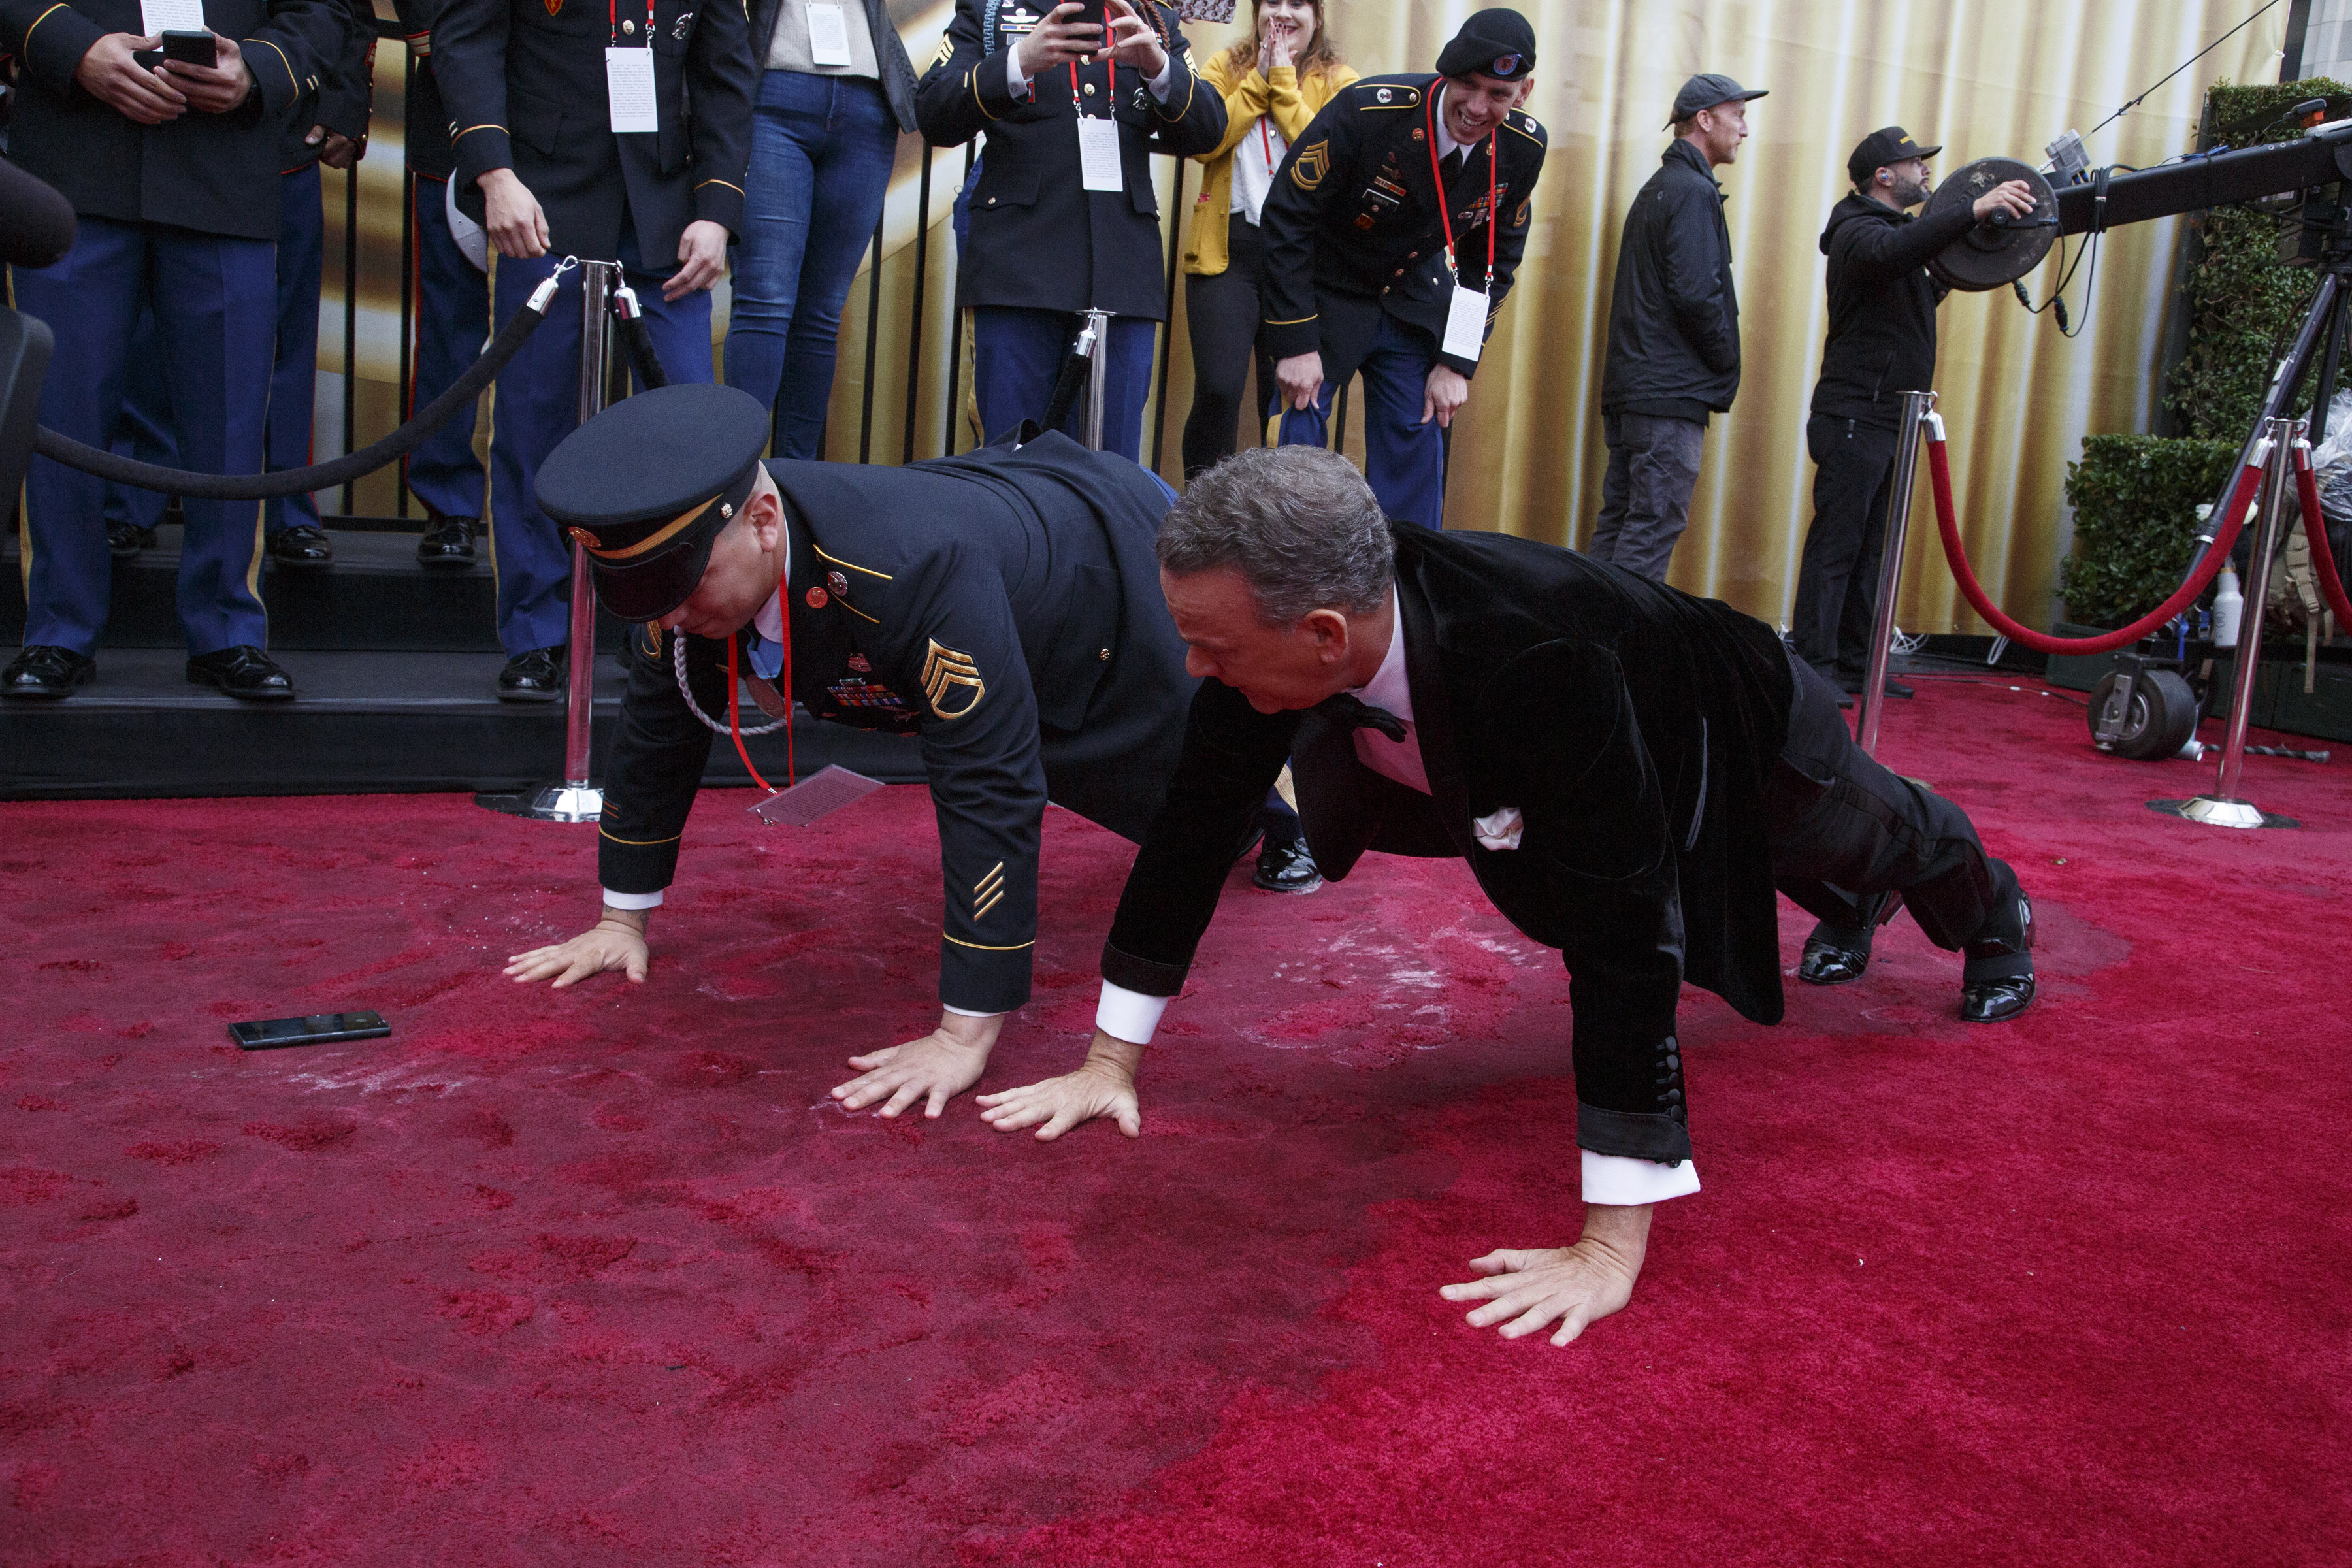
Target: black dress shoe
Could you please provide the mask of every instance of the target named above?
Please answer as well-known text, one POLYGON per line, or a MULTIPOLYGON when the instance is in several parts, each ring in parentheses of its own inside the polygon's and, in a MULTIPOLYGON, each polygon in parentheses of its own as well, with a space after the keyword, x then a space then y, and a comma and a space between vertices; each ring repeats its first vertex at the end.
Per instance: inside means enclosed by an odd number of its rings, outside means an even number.
POLYGON ((2036 982, 2032 973, 2021 976, 2004 977, 1964 986, 1959 1015, 1964 1021, 1980 1023, 2005 1021, 2023 1012, 2035 996, 2036 982))
POLYGON ((419 540, 416 552, 420 564, 428 570, 458 571, 469 569, 476 562, 473 536, 477 520, 469 517, 442 517, 436 519, 419 540))
MULTIPOLYGON (((1838 682, 1841 689, 1850 696, 1859 696, 1864 683, 1864 676, 1860 672, 1849 674, 1841 672, 1838 682)), ((1913 699, 1916 689, 1890 677, 1885 679, 1884 689, 1886 697, 1897 699, 1913 699)), ((1843 701, 1841 707, 1851 706, 1843 701)))
POLYGON ((245 700, 264 701, 290 700, 296 694, 290 676, 261 649, 247 644, 189 658, 185 675, 189 682, 210 685, 235 698, 245 700))
POLYGON ((311 525, 299 524, 282 529, 271 538, 269 548, 271 556, 280 566, 302 570, 322 569, 331 564, 333 557, 331 545, 323 530, 311 525))
POLYGON ((157 542, 156 531, 125 521, 110 521, 107 525, 110 552, 114 558, 121 559, 134 557, 142 550, 153 547, 157 542))
POLYGON ((529 650, 509 658, 498 679, 498 697, 503 700, 524 702, 551 702, 562 692, 565 682, 565 647, 562 645, 529 650))
POLYGON ((2030 899, 2021 891, 2013 907, 2003 910, 1990 924, 1992 931, 1964 946, 1963 989, 1959 1015, 1964 1021, 1979 1023, 2004 1021, 2023 1012, 2035 996, 2036 984, 2031 953, 2033 943, 2033 923, 2030 899))
POLYGON ((1252 885, 1265 890, 1291 893, 1310 893, 1323 885, 1322 878, 1303 838, 1282 845, 1269 839, 1260 847, 1252 885))
POLYGON ((1859 978, 1865 973, 1871 954, 1871 932, 1830 926, 1824 921, 1807 938, 1797 971, 1800 979, 1815 985, 1838 985, 1859 978))
POLYGON ((58 700, 68 697, 75 688, 93 680, 96 668, 94 658, 52 644, 26 646, 0 676, 0 696, 19 700, 58 700))

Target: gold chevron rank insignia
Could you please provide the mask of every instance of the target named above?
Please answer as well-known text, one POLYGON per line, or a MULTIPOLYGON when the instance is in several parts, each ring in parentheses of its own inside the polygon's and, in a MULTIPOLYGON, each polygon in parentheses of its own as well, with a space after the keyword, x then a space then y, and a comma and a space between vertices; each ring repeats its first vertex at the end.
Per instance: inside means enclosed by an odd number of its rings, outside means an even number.
POLYGON ((1313 191, 1319 185, 1328 170, 1329 157, 1327 139, 1298 151, 1291 167, 1291 178, 1301 190, 1313 191))
POLYGON ((968 655, 942 646, 928 638, 928 653, 919 679, 935 715, 948 721, 964 716, 979 705, 985 693, 984 681, 975 661, 968 655), (959 689, 969 689, 970 696, 959 705, 950 706, 959 689))
POLYGON ((1003 899, 1004 892, 1003 862, 999 861, 975 887, 973 897, 974 909, 973 917, 975 922, 982 917, 1003 899))

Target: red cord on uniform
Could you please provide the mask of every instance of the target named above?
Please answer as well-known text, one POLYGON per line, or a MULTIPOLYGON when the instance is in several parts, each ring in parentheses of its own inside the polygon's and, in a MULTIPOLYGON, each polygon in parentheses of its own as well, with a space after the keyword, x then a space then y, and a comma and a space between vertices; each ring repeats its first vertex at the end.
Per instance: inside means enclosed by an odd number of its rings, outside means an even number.
MULTIPOLYGON (((736 640, 731 635, 727 640, 728 702, 730 737, 748 772, 761 789, 774 793, 773 787, 761 774, 750 759, 740 727, 738 656, 736 640)), ((789 725, 787 727, 789 757, 789 725)))

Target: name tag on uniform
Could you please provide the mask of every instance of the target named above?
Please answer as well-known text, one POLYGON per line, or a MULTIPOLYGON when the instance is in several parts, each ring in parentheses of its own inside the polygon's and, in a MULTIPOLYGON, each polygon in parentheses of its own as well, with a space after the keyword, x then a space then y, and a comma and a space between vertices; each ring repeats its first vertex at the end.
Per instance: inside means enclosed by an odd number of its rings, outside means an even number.
POLYGON ((657 100, 651 47, 608 47, 605 52, 611 129, 615 133, 656 132, 658 129, 657 100))
POLYGON ((841 4, 807 0, 805 8, 812 62, 822 67, 845 67, 853 64, 847 36, 845 8, 841 4))
POLYGON ((1089 192, 1117 193, 1124 190, 1118 123, 1113 118, 1080 116, 1077 121, 1083 189, 1089 192))
POLYGON ((1442 353, 1449 356, 1476 362, 1482 351, 1487 315, 1488 297, 1485 290, 1472 291, 1456 282, 1450 300, 1442 353))

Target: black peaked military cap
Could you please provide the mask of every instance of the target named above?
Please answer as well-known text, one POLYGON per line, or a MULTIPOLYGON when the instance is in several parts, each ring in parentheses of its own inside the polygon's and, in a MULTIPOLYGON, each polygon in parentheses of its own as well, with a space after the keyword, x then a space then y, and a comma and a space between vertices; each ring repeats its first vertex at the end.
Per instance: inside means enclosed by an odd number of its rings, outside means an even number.
POLYGON ((1686 119, 1700 111, 1727 102, 1752 100, 1769 95, 1769 89, 1748 89, 1727 75, 1717 73, 1701 73, 1693 76, 1685 82, 1675 99, 1669 124, 1686 119))
POLYGON ((716 539, 749 498, 770 433, 770 416, 750 394, 719 384, 677 384, 640 393, 597 415, 565 437, 539 467, 535 491, 538 503, 591 557, 599 597, 616 617, 636 624, 656 621, 687 601, 699 583, 716 539))
POLYGON ((1517 11, 1500 7, 1481 10, 1471 15, 1439 56, 1435 67, 1440 75, 1457 78, 1475 72, 1501 80, 1518 80, 1531 74, 1535 62, 1536 37, 1530 23, 1517 11))
POLYGON ((1875 131, 1863 140, 1850 156, 1848 166, 1851 182, 1858 187, 1867 183, 1877 169, 1913 158, 1931 158, 1944 149, 1940 146, 1922 147, 1914 142, 1907 132, 1899 127, 1890 126, 1875 131))

